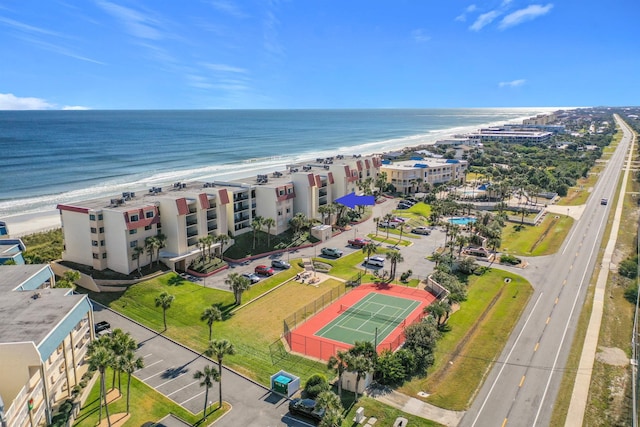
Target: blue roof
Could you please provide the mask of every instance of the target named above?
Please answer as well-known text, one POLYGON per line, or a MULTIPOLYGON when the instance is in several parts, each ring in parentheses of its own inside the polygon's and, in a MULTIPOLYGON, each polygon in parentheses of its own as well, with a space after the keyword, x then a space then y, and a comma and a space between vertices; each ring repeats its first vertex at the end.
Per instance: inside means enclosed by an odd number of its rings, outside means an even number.
POLYGON ((86 294, 78 303, 65 317, 59 324, 55 326, 51 332, 38 346, 42 361, 46 361, 50 356, 83 318, 86 317, 88 312, 92 311, 92 307, 86 294))
POLYGON ((353 192, 342 197, 335 200, 335 202, 343 205, 353 209, 356 206, 371 206, 375 205, 375 196, 358 196, 353 192))
POLYGON ((427 164, 417 163, 412 167, 423 168, 428 168, 428 165, 427 164))
POLYGON ((412 156, 411 155, 410 160, 423 160, 423 157, 419 156, 412 156))
POLYGON ((459 160, 453 159, 448 159, 444 162, 446 163, 450 163, 455 164, 459 163, 459 160))

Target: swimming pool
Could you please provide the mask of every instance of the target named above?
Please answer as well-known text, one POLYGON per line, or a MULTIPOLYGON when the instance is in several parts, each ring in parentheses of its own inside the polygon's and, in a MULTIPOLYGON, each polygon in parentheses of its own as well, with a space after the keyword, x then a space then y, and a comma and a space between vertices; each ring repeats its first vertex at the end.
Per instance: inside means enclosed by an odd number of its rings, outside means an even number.
POLYGON ((474 223, 477 219, 473 217, 455 217, 448 219, 448 221, 453 224, 460 225, 466 225, 470 223, 474 223))

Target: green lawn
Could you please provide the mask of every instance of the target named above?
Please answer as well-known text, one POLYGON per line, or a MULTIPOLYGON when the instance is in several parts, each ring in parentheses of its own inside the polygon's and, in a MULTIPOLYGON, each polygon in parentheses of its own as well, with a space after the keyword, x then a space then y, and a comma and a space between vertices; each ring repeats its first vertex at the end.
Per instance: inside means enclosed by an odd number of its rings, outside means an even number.
POLYGON ((526 225, 518 231, 518 224, 510 223, 503 229, 502 240, 500 251, 514 255, 525 256, 537 256, 553 254, 557 252, 570 230, 574 220, 566 215, 547 214, 545 218, 540 225, 536 226, 526 225))
POLYGON ((524 278, 502 270, 492 269, 481 276, 473 276, 469 277, 468 300, 462 303, 459 310, 452 314, 448 322, 450 329, 438 342, 435 357, 435 363, 426 378, 417 378, 401 387, 400 391, 411 396, 416 396, 419 391, 425 391, 432 394, 425 400, 433 404, 446 409, 459 410, 467 409, 477 389, 481 386, 485 376, 500 353, 534 290, 524 278), (503 282, 506 277, 511 279, 510 283, 503 282))
MULTIPOLYGON (((168 414, 171 413, 192 424, 198 423, 201 419, 203 413, 193 414, 132 376, 131 383, 130 412, 130 419, 123 425, 135 427, 140 426, 148 422, 157 422, 168 414)), ((73 426, 82 427, 93 427, 98 424, 99 412, 99 395, 100 379, 98 378, 73 426)), ((117 418, 112 415, 126 413, 126 375, 123 375, 122 396, 118 399, 109 404, 109 411, 114 422, 117 418)), ((213 414, 209 414, 207 418, 209 422, 213 422, 230 409, 229 403, 223 402, 223 409, 219 411, 217 402, 212 406, 213 414)), ((110 380, 112 371, 108 369, 106 374, 107 380, 107 387, 111 384, 110 380)), ((105 412, 103 407, 102 420, 105 421, 105 412)), ((223 398, 224 396, 224 383, 223 385, 223 398)))
POLYGON ((278 249, 284 249, 290 247, 295 247, 318 241, 307 232, 303 233, 300 238, 296 239, 292 230, 290 229, 276 236, 268 236, 265 227, 263 231, 256 232, 256 243, 254 249, 253 238, 253 232, 248 232, 234 237, 235 244, 225 250, 224 256, 234 259, 241 259, 248 256, 269 252, 278 249))
POLYGON ((364 411, 365 417, 369 418, 373 416, 377 419, 375 426, 384 427, 393 426, 395 421, 399 417, 407 418, 409 426, 422 427, 437 427, 442 425, 436 422, 403 412, 401 410, 385 405, 374 399, 367 397, 360 397, 357 403, 353 404, 353 399, 348 397, 354 393, 343 391, 343 405, 349 407, 349 411, 345 415, 342 427, 352 427, 357 426, 353 421, 356 411, 359 407, 363 407, 364 411))

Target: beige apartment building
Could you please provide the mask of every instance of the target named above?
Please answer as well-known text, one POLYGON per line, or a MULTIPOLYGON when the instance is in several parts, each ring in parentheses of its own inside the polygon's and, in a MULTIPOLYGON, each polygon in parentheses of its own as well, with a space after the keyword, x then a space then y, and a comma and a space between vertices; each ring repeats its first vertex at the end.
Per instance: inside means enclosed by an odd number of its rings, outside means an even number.
POLYGON ((457 180, 464 181, 466 171, 468 166, 468 162, 464 160, 426 158, 421 160, 398 161, 382 164, 380 171, 386 173, 386 180, 396 188, 396 191, 406 194, 411 194, 416 192, 420 192, 423 185, 428 184, 432 185, 445 183, 457 180))
POLYGON ((2 371, 0 385, 0 423, 7 427, 23 427, 44 426, 50 424, 54 408, 71 395, 72 388, 80 383, 82 375, 89 369, 85 358, 89 344, 93 337, 93 314, 91 305, 86 295, 74 295, 71 289, 51 289, 55 284, 55 275, 48 265, 0 265, 0 364, 2 371))

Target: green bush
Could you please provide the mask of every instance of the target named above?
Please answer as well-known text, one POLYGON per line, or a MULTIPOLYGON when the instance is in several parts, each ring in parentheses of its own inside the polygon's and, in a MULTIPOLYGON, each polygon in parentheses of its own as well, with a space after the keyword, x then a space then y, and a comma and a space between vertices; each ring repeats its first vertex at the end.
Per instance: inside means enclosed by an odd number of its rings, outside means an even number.
POLYGON ((304 391, 307 398, 315 399, 321 392, 329 390, 330 386, 325 376, 320 374, 313 374, 307 381, 304 388, 304 391))
POLYGON ((638 259, 637 254, 636 256, 630 257, 622 261, 619 265, 618 270, 619 274, 623 276, 631 279, 635 278, 637 274, 638 264, 638 259))
POLYGON ((509 254, 504 254, 500 256, 500 263, 512 265, 517 265, 521 263, 521 259, 509 254))
POLYGON ((638 286, 639 285, 635 284, 626 288, 624 292, 624 297, 630 302, 634 304, 636 303, 638 294, 638 286))

